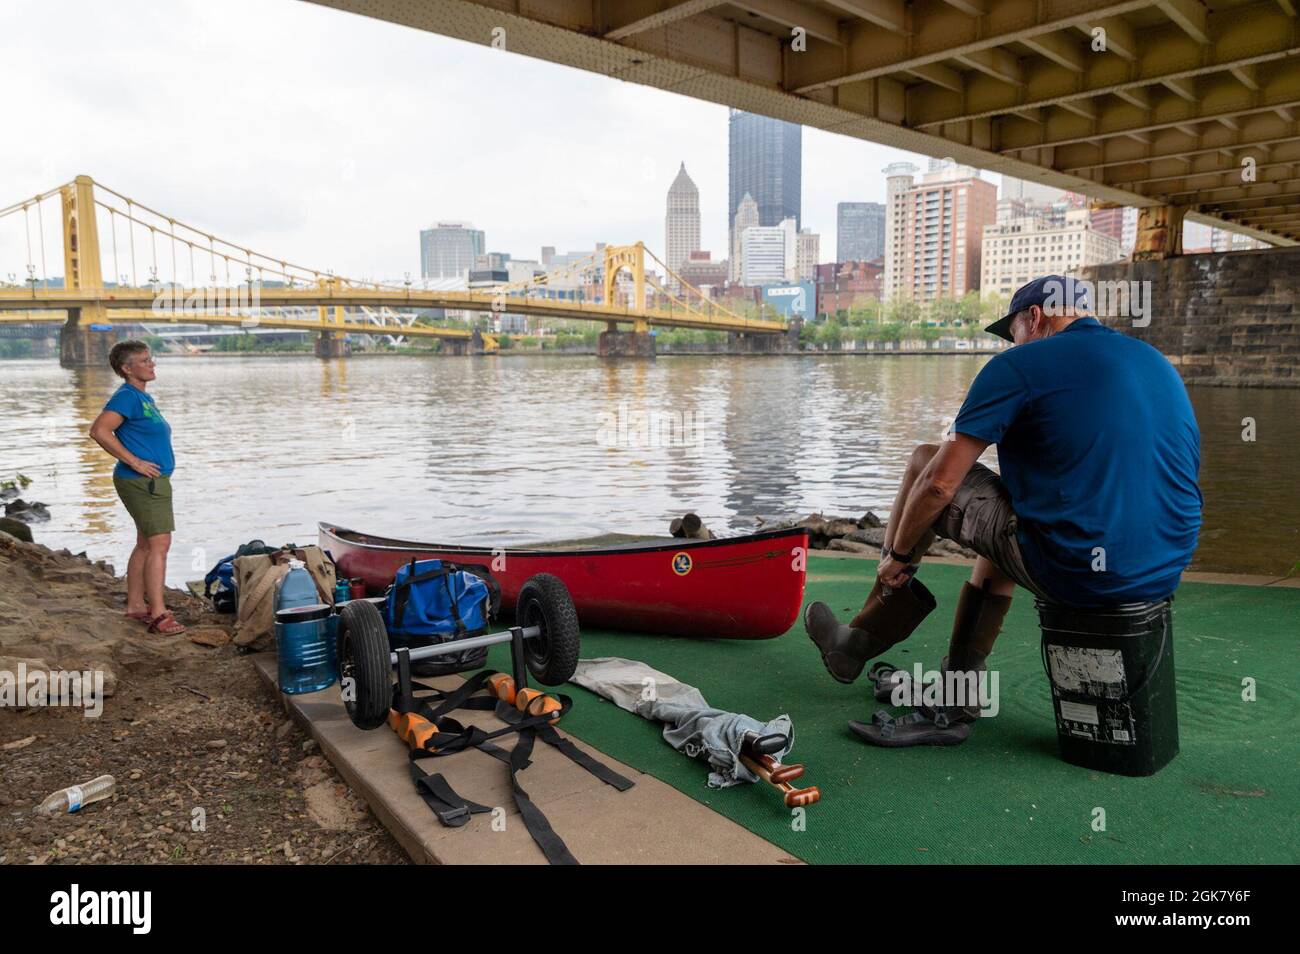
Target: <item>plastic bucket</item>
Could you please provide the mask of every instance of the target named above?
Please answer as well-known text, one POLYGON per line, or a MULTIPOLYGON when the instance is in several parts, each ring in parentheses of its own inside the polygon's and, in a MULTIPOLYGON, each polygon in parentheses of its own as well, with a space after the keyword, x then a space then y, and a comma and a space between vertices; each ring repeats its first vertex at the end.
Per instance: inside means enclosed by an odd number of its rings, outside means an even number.
POLYGON ((1171 601, 1155 603, 1127 604, 1101 609, 1078 609, 1037 601, 1042 633, 1042 659, 1050 681, 1061 758, 1067 762, 1090 769, 1129 776, 1151 776, 1169 762, 1179 751, 1176 703, 1171 601))
POLYGON ((288 694, 298 694, 318 691, 333 685, 338 676, 334 641, 329 638, 331 607, 325 604, 316 604, 280 610, 275 615, 275 634, 278 657, 278 681, 281 692, 288 694))

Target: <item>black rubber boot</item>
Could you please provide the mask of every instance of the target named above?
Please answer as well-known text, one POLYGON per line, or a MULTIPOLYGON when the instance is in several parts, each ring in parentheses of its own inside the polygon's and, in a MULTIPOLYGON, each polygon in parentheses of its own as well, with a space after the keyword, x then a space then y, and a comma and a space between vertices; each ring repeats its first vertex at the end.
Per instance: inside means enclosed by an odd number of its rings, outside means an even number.
POLYGON ((862 609, 849 625, 841 624, 826 604, 818 602, 809 605, 804 614, 805 630, 820 651, 824 665, 833 678, 842 683, 852 683, 860 674, 867 661, 907 638, 936 607, 935 598, 921 582, 913 577, 901 588, 891 589, 876 581, 862 609))
MULTIPOLYGON (((986 661, 992 650, 1012 601, 1011 596, 1000 596, 966 582, 963 586, 958 603, 948 652, 940 666, 947 686, 947 673, 957 674, 971 690, 978 686, 979 674, 986 669, 986 661)), ((977 702, 971 705, 968 694, 966 704, 945 706, 949 720, 955 723, 974 723, 979 717, 980 708, 977 702)))

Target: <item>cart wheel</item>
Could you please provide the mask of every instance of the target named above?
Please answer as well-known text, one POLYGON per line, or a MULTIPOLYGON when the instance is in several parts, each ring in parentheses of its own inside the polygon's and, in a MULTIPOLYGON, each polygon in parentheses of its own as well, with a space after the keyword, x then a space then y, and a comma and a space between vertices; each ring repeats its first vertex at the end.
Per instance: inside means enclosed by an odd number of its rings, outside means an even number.
POLYGON ((516 625, 523 627, 539 626, 542 632, 538 637, 524 640, 523 649, 528 669, 539 682, 545 685, 558 685, 568 681, 575 672, 580 650, 580 635, 577 614, 569 592, 561 580, 551 574, 541 573, 529 578, 520 590, 517 602, 515 618, 516 625))
POLYGON ((392 683, 389 641, 381 614, 373 604, 364 600, 353 600, 344 605, 338 622, 337 657, 345 707, 352 722, 361 729, 373 729, 385 723, 392 703, 392 683))

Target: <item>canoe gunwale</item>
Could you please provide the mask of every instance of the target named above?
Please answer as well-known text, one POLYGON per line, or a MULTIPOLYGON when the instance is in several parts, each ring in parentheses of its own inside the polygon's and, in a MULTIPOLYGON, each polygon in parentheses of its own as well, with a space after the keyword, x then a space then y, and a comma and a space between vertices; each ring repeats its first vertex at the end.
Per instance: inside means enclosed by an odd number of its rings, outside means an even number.
MULTIPOLYGON (((523 547, 501 547, 450 545, 401 540, 368 534, 320 521, 318 528, 322 537, 331 537, 349 546, 375 551, 416 552, 434 551, 486 557, 501 555, 524 557, 560 557, 609 556, 704 549, 808 536, 808 529, 801 527, 767 530, 741 536, 706 540, 675 538, 564 550, 534 549, 523 547)), ((322 539, 323 549, 328 547, 322 539)))

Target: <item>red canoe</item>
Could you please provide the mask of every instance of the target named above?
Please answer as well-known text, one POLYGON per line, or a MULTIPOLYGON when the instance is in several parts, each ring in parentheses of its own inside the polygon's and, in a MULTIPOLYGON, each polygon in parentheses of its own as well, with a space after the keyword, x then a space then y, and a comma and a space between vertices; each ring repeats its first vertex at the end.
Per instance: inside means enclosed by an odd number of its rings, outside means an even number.
POLYGON ((544 571, 560 578, 569 589, 583 626, 692 637, 758 639, 778 636, 792 627, 802 607, 808 539, 805 528, 767 531, 739 537, 709 540, 663 539, 577 548, 539 549, 450 546, 410 542, 369 535, 321 523, 319 545, 333 556, 343 577, 363 579, 369 593, 378 593, 391 583, 398 568, 414 558, 444 560, 463 565, 476 564, 489 567, 501 586, 503 607, 512 607, 525 580, 544 571))

